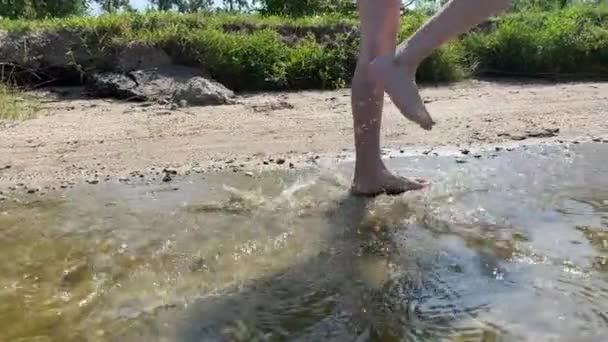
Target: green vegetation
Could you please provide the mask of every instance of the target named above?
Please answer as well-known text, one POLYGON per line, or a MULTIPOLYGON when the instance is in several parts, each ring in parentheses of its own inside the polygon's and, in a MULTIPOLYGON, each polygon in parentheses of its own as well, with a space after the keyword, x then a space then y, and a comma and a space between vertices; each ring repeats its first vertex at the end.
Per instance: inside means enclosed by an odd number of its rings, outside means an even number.
POLYGON ((33 117, 38 109, 36 102, 32 99, 28 98, 9 87, 0 83, 0 120, 25 120, 33 117))
MULTIPOLYGON (((205 68, 214 78, 237 91, 320 88, 329 89, 348 85, 355 66, 358 46, 358 21, 352 10, 338 0, 318 1, 318 8, 329 13, 318 16, 298 16, 299 12, 291 7, 307 1, 267 1, 260 1, 264 13, 280 13, 285 15, 270 15, 201 11, 183 14, 178 11, 120 12, 97 17, 81 16, 35 20, 0 20, 0 29, 23 33, 32 31, 77 32, 91 51, 90 65, 82 65, 78 68, 86 71, 100 64, 95 60, 104 58, 104 51, 110 51, 133 40, 143 41, 161 47, 177 60, 205 68)), ((564 75, 608 77, 608 6, 599 4, 566 6, 568 1, 520 1, 514 2, 514 11, 508 15, 494 20, 438 50, 420 66, 417 77, 420 82, 447 82, 488 73, 525 76, 559 77, 564 75)), ((407 13, 403 19, 399 35, 402 40, 412 34, 426 19, 433 7, 429 5, 407 13)), ((181 9, 177 2, 156 1, 158 7, 181 9)), ((235 0, 235 9, 245 5, 235 0)), ((432 1, 420 1, 429 4, 437 4, 432 1)))

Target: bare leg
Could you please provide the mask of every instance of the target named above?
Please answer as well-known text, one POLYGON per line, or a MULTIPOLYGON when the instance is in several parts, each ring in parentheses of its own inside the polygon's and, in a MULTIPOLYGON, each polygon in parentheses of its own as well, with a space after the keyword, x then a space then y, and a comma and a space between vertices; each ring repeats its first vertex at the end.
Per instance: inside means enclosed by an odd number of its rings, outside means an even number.
POLYGON ((481 23, 489 17, 508 9, 511 0, 450 0, 437 14, 426 23, 408 40, 399 45, 395 58, 389 54, 377 58, 372 64, 373 75, 384 82, 386 90, 395 104, 407 118, 419 124, 425 129, 431 129, 434 123, 429 115, 415 85, 415 75, 418 65, 439 46, 481 23))
POLYGON ((362 33, 360 54, 352 85, 352 104, 356 153, 356 161, 354 181, 352 192, 358 195, 374 196, 382 193, 395 194, 420 189, 425 186, 424 182, 416 180, 410 180, 390 174, 381 159, 380 146, 380 131, 382 115, 384 89, 382 82, 370 78, 370 62, 378 56, 387 55, 394 55, 396 47, 396 34, 399 23, 399 0, 358 0, 361 19, 361 29, 362 33))

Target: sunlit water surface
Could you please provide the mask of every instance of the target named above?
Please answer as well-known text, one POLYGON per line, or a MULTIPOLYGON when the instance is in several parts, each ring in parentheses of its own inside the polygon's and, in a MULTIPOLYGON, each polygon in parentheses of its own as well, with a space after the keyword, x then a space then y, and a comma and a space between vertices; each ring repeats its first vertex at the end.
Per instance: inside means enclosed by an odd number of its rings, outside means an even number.
POLYGON ((455 341, 606 341, 608 327, 608 144, 584 144, 571 146, 543 146, 466 158, 466 163, 456 163, 454 157, 413 157, 390 159, 389 166, 401 174, 430 177, 434 184, 429 191, 369 200, 348 197, 349 167, 339 170, 319 169, 278 173, 209 175, 193 177, 174 184, 147 186, 112 185, 81 187, 62 197, 14 204, 0 201, 0 341, 455 341))

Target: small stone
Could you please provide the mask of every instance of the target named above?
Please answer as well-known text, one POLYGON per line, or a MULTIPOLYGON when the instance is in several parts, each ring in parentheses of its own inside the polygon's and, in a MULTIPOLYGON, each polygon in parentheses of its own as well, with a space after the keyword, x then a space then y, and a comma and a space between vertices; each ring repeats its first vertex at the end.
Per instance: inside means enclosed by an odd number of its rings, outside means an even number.
POLYGON ((39 189, 30 188, 32 189, 27 189, 27 193, 29 194, 33 194, 37 192, 38 190, 39 189))
POLYGON ((603 139, 602 142, 604 143, 608 143, 608 139, 603 139))
POLYGON ((92 179, 85 181, 89 184, 94 185, 99 183, 99 180, 97 179, 92 179))
POLYGON ((163 178, 162 179, 163 182, 168 182, 172 181, 172 179, 170 175, 171 174, 165 174, 163 178))
POLYGON ((263 165, 269 165, 269 162, 267 161, 263 161, 263 165))
POLYGON ((527 139, 527 137, 523 135, 513 135, 509 138, 511 138, 511 140, 520 141, 527 139))
POLYGON ((500 147, 496 147, 495 150, 497 152, 499 152, 503 149, 500 147))
POLYGON ((600 142, 603 140, 600 138, 593 138, 592 141, 595 142, 600 142))
POLYGON ((245 175, 249 177, 253 177, 254 175, 254 173, 252 172, 245 172, 245 175))
POLYGON ((117 180, 120 182, 126 182, 130 179, 126 177, 125 177, 121 177, 117 180))
POLYGON ((177 175, 178 174, 176 170, 170 169, 164 169, 163 172, 167 174, 173 175, 177 175))
POLYGON ((574 140, 576 141, 572 141, 573 144, 578 144, 581 142, 574 140))
POLYGON ((278 158, 280 159, 277 159, 276 164, 281 165, 285 164, 286 160, 282 158, 278 158))
POLYGON ((0 168, 0 170, 7 170, 11 168, 13 166, 9 164, 10 165, 5 165, 4 167, 0 168))
POLYGON ((294 167, 295 169, 295 165, 294 164, 290 162, 289 165, 289 167, 293 169, 294 167))
POLYGON ((474 158, 478 159, 482 158, 482 155, 481 154, 477 154, 473 156, 475 157, 474 158))
POLYGON ((466 149, 462 149, 460 152, 464 155, 468 155, 470 152, 470 150, 466 149))

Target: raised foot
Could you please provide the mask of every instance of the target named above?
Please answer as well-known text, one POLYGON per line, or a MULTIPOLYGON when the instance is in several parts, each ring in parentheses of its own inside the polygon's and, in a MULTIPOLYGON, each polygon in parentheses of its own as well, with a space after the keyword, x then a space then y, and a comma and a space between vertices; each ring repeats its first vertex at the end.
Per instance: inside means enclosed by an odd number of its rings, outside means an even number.
POLYGON ((398 195, 407 192, 421 190, 429 186, 428 182, 422 179, 410 179, 394 175, 387 171, 383 171, 378 177, 365 177, 360 180, 356 179, 351 189, 351 193, 356 196, 373 197, 383 194, 392 195, 398 195))
POLYGON ((415 70, 409 70, 408 68, 395 64, 393 56, 381 56, 374 59, 370 65, 370 76, 374 79, 382 82, 387 93, 395 105, 406 118, 418 124, 425 130, 431 130, 435 123, 429 114, 419 93, 415 80, 415 70))

